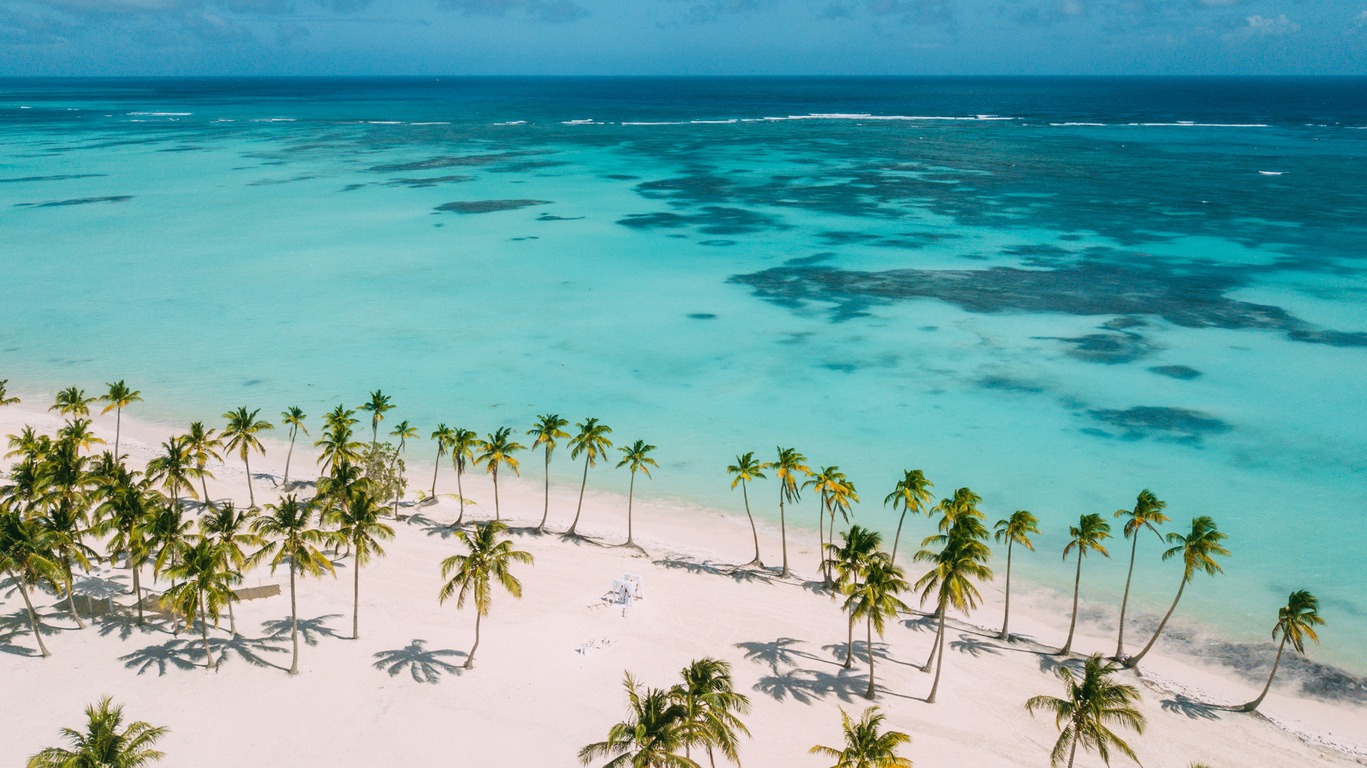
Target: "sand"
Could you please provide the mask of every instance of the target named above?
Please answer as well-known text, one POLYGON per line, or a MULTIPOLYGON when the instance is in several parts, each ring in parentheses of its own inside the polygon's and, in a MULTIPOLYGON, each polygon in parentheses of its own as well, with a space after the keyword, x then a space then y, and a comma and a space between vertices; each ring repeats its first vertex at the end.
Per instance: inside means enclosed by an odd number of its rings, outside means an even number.
MULTIPOLYGON (((629 671, 647 686, 668 687, 685 664, 704 655, 725 659, 753 706, 740 756, 747 767, 828 765, 806 751, 814 744, 840 745, 839 708, 857 714, 866 707, 867 663, 842 670, 846 622, 831 598, 816 589, 816 540, 798 524, 815 515, 806 505, 789 522, 789 552, 796 579, 730 567, 751 557, 745 515, 651 500, 649 481, 637 482, 635 531, 645 553, 613 546, 625 540, 625 498, 592 490, 608 470, 592 472, 580 530, 597 542, 572 542, 516 530, 541 520, 541 483, 500 478, 501 506, 519 547, 535 555, 536 565, 520 567, 524 598, 496 593, 473 670, 460 669, 473 640, 474 612, 438 604, 439 562, 459 549, 446 527, 457 515, 453 498, 418 506, 410 496, 386 555, 361 570, 360 639, 350 640, 353 563, 342 557, 335 576, 300 581, 301 675, 289 677, 289 636, 271 631, 289 618, 287 575, 262 568, 248 574, 244 586, 282 585, 282 595, 237 604, 238 630, 219 672, 205 671, 197 632, 173 636, 163 620, 138 628, 126 609, 79 631, 53 595, 38 595, 52 658, 37 658, 18 594, 6 580, 0 590, 0 683, 9 705, 0 732, 0 762, 12 765, 57 740, 58 728, 82 723, 81 708, 107 694, 126 706, 126 716, 171 728, 161 745, 168 765, 204 768, 325 764, 337 768, 383 765, 574 766, 581 746, 600 739, 624 715, 623 673, 629 671), (603 600, 613 581, 626 572, 643 576, 645 597, 627 609, 603 600)), ((924 703, 932 678, 919 669, 930 649, 934 626, 921 613, 904 616, 876 646, 877 700, 892 726, 913 736, 904 753, 919 766, 1043 766, 1056 736, 1052 720, 1022 709, 1030 695, 1062 693, 1054 657, 1029 640, 1008 644, 994 639, 1001 611, 1000 580, 983 591, 988 602, 967 621, 955 616, 947 632, 945 667, 937 704, 924 703)), ((1208 706, 1247 701, 1258 686, 1160 646, 1137 674, 1123 675, 1141 688, 1148 730, 1128 738, 1145 766, 1367 765, 1367 708, 1300 696, 1295 686, 1275 687, 1258 716, 1208 706)), ((1060 644, 1067 629, 1058 594, 1024 590, 1013 599, 1012 631, 1049 646, 1060 644)), ((139 466, 171 430, 138 417, 152 408, 141 405, 123 420, 123 448, 139 466)), ((551 491, 551 529, 563 532, 573 517, 577 491, 566 451, 552 467, 568 485, 551 491)), ((213 467, 210 495, 246 503, 245 476, 238 462, 213 467)), ((0 434, 15 433, 25 423, 52 431, 59 419, 28 405, 0 408, 0 434)), ((77 589, 123 592, 114 601, 128 606, 128 571, 102 566, 77 589)), ((463 486, 475 519, 492 517, 492 487, 483 473, 471 473, 463 486)), ((253 457, 253 473, 281 476, 285 444, 272 440, 267 457, 253 457)), ((1083 623, 1078 651, 1112 650, 1106 627, 1083 623)), ((408 457, 414 489, 429 487, 432 464, 416 452, 408 457)), ((780 562, 777 531, 764 526, 761 545, 768 565, 780 562)), ((314 451, 300 446, 291 470, 298 477, 314 472, 314 451)), ((276 499, 273 480, 257 479, 258 503, 276 499)), ((112 443, 113 415, 96 417, 96 430, 112 443)), ((925 519, 910 523, 903 544, 927 534, 925 519)), ((230 640, 226 617, 211 636, 217 650, 230 640)), ((454 493, 455 476, 445 465, 438 492, 454 493)), ((904 561, 913 580, 922 568, 904 561)), ((1102 765, 1093 755, 1077 765, 1102 765)))

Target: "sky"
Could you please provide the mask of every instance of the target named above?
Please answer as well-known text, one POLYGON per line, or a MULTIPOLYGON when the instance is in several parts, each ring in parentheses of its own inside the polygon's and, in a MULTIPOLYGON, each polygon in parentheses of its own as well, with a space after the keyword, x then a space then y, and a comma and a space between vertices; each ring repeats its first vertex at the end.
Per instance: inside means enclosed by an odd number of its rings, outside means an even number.
POLYGON ((11 75, 916 75, 1000 74, 1295 75, 1367 74, 1367 0, 0 0, 0 76, 11 75))

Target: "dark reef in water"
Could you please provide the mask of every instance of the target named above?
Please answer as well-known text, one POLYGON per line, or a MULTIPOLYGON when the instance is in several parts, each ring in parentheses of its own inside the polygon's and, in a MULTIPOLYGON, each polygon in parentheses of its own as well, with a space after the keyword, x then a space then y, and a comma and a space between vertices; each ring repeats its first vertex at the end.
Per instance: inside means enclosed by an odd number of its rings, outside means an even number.
POLYGON ((1152 366, 1148 370, 1157 374, 1180 380, 1194 380, 1202 375, 1199 370, 1183 365, 1167 365, 1163 366, 1152 366))
POLYGON ((405 178, 393 178, 386 182, 386 186, 397 187, 420 188, 432 187, 442 184, 462 183, 474 180, 477 177, 470 175, 444 175, 446 176, 405 178))
POLYGON ((486 166, 505 163, 529 156, 548 154, 544 151, 525 150, 475 155, 451 156, 442 156, 414 162, 393 164, 383 164, 370 167, 369 171, 379 173, 408 172, 456 167, 486 166))
POLYGON ((627 215, 616 223, 635 229, 676 229, 696 227, 698 232, 711 235, 734 235, 791 229, 778 217, 744 209, 718 206, 706 206, 694 215, 665 212, 627 215))
POLYGON ((103 177, 109 175, 102 173, 81 173, 79 174, 62 174, 54 175, 0 178, 0 184, 11 183, 19 183, 38 182, 67 180, 84 178, 103 177))
POLYGON ((437 211, 465 214, 473 214, 515 210, 527 207, 550 204, 552 201, 523 199, 507 199, 503 200, 462 201, 446 203, 436 207, 437 211))
POLYGON ((547 213, 543 213, 537 217, 537 221, 549 222, 550 221, 570 221, 583 219, 586 217, 580 216, 567 217, 547 213))
POLYGON ((1125 410, 1099 409, 1087 411, 1088 415, 1100 422, 1122 430, 1121 439, 1132 440, 1151 438, 1178 442, 1195 443, 1207 436, 1222 434, 1230 431, 1232 426, 1220 419, 1202 412, 1183 408, 1147 406, 1136 406, 1125 410))
POLYGON ((1134 362, 1153 353, 1153 344, 1139 334, 1110 332, 1089 334, 1077 337, 1054 338, 1069 344, 1068 355, 1084 361, 1108 364, 1118 364, 1134 362))
POLYGON ((14 207, 28 207, 43 208, 106 203, 122 203, 133 199, 133 195, 117 195, 115 196, 87 197, 37 203, 17 203, 14 207))

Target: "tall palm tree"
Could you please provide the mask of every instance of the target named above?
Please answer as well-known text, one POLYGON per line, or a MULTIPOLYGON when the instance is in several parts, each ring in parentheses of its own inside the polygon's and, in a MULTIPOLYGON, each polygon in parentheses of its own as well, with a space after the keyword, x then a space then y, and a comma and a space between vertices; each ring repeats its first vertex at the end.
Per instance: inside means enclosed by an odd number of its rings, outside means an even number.
POLYGON ((221 461, 223 457, 216 451, 221 445, 221 439, 213 428, 207 428, 200 420, 190 423, 188 432, 184 437, 185 448, 195 465, 195 472, 201 481, 202 499, 206 504, 210 502, 207 487, 206 478, 213 475, 207 468, 207 464, 210 460, 221 461))
MULTIPOLYGON (((390 435, 398 440, 398 446, 393 455, 390 470, 397 476, 397 468, 406 450, 406 440, 411 439, 416 439, 419 435, 417 428, 411 425, 406 419, 396 424, 390 435)), ((396 483, 396 492, 393 501, 393 514, 397 520, 399 506, 402 496, 406 491, 406 482, 396 483)))
POLYGON ((887 618, 894 618, 899 611, 909 611, 908 607, 897 596, 910 588, 903 570, 895 564, 887 553, 877 552, 867 561, 861 580, 853 585, 847 603, 851 617, 865 619, 867 631, 866 646, 870 677, 865 697, 873 700, 875 693, 873 636, 875 630, 882 638, 887 618))
POLYGON ((333 466, 339 463, 353 464, 359 461, 361 444, 353 439, 353 428, 357 421, 354 417, 354 411, 346 408, 343 404, 339 404, 324 416, 324 429, 319 441, 314 442, 315 446, 321 448, 319 459, 321 463, 321 471, 326 472, 333 466))
POLYGON ((1146 529, 1152 532, 1162 542, 1162 534, 1157 530, 1157 526, 1167 523, 1170 519, 1161 512, 1166 506, 1166 502, 1159 500, 1149 489, 1144 489, 1137 496, 1136 504, 1132 510, 1117 510, 1113 517, 1127 517, 1123 529, 1124 537, 1132 540, 1132 550, 1122 601, 1118 630, 1117 649, 1112 659, 1121 662, 1125 659, 1123 645, 1128 599, 1136 556, 1139 534, 1146 529))
POLYGON ((87 723, 84 733, 67 727, 61 730, 62 737, 69 743, 70 749, 58 747, 46 748, 29 759, 26 768, 139 768, 161 760, 165 755, 154 749, 155 743, 169 732, 166 728, 153 726, 146 722, 136 721, 123 728, 123 708, 112 704, 111 698, 105 697, 96 704, 86 708, 87 723))
POLYGON ((904 477, 897 482, 892 493, 885 497, 884 504, 891 504, 895 512, 900 509, 899 520, 891 556, 895 560, 905 516, 909 513, 918 515, 927 512, 927 506, 932 498, 931 490, 935 486, 925 476, 921 469, 904 471, 904 477))
POLYGON ((85 625, 74 603, 74 574, 77 567, 88 573, 91 568, 91 558, 99 559, 97 553, 83 543, 83 536, 87 532, 86 515, 80 508, 59 504, 50 506, 45 514, 36 518, 48 534, 52 555, 59 567, 69 612, 80 628, 84 629, 85 625))
POLYGON ((504 534, 508 527, 499 521, 478 522, 473 532, 462 530, 457 533, 458 539, 469 551, 444 559, 441 564, 442 578, 447 580, 439 594, 439 602, 444 603, 454 595, 457 609, 463 608, 468 597, 473 602, 476 614, 474 643, 464 664, 464 669, 471 669, 479 643, 481 618, 488 614, 492 599, 492 584, 497 583, 515 598, 520 598, 522 593, 521 581, 511 572, 514 563, 532 564, 535 560, 530 553, 513 549, 513 544, 504 534))
POLYGON ((179 563, 170 569, 171 577, 183 580, 179 584, 166 592, 163 599, 178 615, 187 630, 198 618, 205 655, 205 669, 217 669, 208 640, 208 625, 211 621, 216 628, 224 607, 239 599, 232 586, 242 581, 242 574, 233 569, 225 548, 211 539, 201 536, 198 540, 186 547, 179 563))
MULTIPOLYGON (((180 555, 191 532, 192 522, 184 519, 183 509, 177 505, 164 503, 153 506, 151 516, 146 520, 145 527, 146 546, 152 558, 154 580, 165 574, 179 562, 180 555)), ((172 588, 176 585, 172 576, 172 588)))
POLYGON ((1281 638, 1271 671, 1265 687, 1256 699, 1244 705, 1241 709, 1247 712, 1255 711, 1265 698, 1270 689, 1288 641, 1297 653, 1304 654, 1304 642, 1307 638, 1318 643, 1318 637, 1314 627, 1325 624, 1324 620, 1318 613, 1318 602, 1314 595, 1304 590, 1298 590, 1290 594, 1286 605, 1279 609, 1277 621, 1272 630, 1272 637, 1275 641, 1280 633, 1281 638))
POLYGON ((690 743, 690 733, 682 706, 668 690, 642 688, 628 672, 623 680, 628 699, 629 712, 626 720, 610 727, 606 740, 582 747, 578 756, 581 764, 586 766, 600 758, 610 758, 603 768, 701 768, 696 762, 679 752, 687 749, 690 743))
POLYGON ((370 400, 359 408, 371 414, 372 430, 372 442, 378 443, 378 425, 383 419, 385 413, 394 408, 390 397, 383 394, 379 389, 370 394, 370 400))
POLYGON ((281 413, 281 424, 288 428, 290 441, 282 483, 282 487, 288 487, 289 481, 289 470, 297 434, 302 431, 307 437, 309 433, 305 424, 306 414, 299 406, 291 406, 281 413))
POLYGON ((153 482, 160 483, 164 491, 169 494, 172 506, 179 507, 180 493, 187 493, 193 497, 197 495, 191 481, 196 476, 197 466, 191 452, 188 440, 183 436, 173 436, 161 444, 161 453, 149 461, 146 466, 147 478, 153 482))
MULTIPOLYGON (((255 564, 259 550, 265 543, 251 528, 257 514, 252 510, 239 510, 229 501, 218 507, 211 505, 208 514, 200 519, 199 523, 201 535, 219 547, 229 567, 239 572, 244 572, 255 564), (255 552, 248 552, 248 548, 256 548, 255 552)), ((230 632, 236 636, 235 617, 233 607, 234 600, 229 600, 226 605, 230 621, 230 632)))
POLYGON ((296 574, 321 576, 324 571, 335 574, 333 564, 317 547, 328 540, 329 534, 316 525, 314 504, 306 501, 301 502, 295 495, 287 495, 277 504, 268 504, 265 513, 255 519, 252 526, 253 533, 268 541, 259 554, 261 558, 270 558, 272 574, 280 564, 288 564, 290 589, 292 659, 289 674, 298 674, 298 623, 296 574))
POLYGON ((580 492, 574 521, 566 533, 567 536, 575 536, 582 509, 582 504, 589 468, 596 465, 597 460, 606 458, 608 449, 614 445, 607 435, 613 431, 606 424, 600 424, 596 418, 588 418, 576 424, 580 431, 570 440, 572 460, 583 454, 585 460, 580 492))
POLYGON ((650 466, 658 467, 657 463, 649 454, 655 450, 656 446, 648 444, 638 439, 629 446, 618 448, 624 457, 616 464, 617 468, 628 466, 632 477, 629 485, 628 510, 628 538, 624 546, 630 547, 634 546, 632 506, 634 495, 634 481, 637 471, 642 472, 647 478, 651 477, 650 466))
POLYGON ((437 455, 434 465, 434 471, 431 492, 431 497, 434 503, 436 499, 436 483, 441 461, 449 449, 454 436, 454 431, 443 423, 439 423, 429 437, 436 443, 437 455))
POLYGON ((120 456, 119 451, 121 427, 121 413, 123 409, 136 402, 142 402, 140 392, 129 388, 123 380, 107 383, 108 391, 98 399, 106 403, 101 413, 106 414, 113 409, 116 413, 116 438, 114 448, 114 456, 120 456))
POLYGON ((1141 696, 1134 686, 1115 682, 1111 679, 1118 667, 1103 660, 1099 654, 1093 654, 1086 661, 1081 680, 1068 666, 1059 666, 1058 673, 1066 687, 1065 697, 1037 696, 1028 700, 1024 706, 1031 713, 1038 711, 1053 712, 1060 735, 1051 753, 1051 765, 1062 764, 1066 755, 1069 768, 1073 766, 1079 746, 1085 751, 1095 750, 1108 766, 1112 748, 1138 763, 1138 759, 1130 746, 1111 729, 1112 725, 1125 725, 1142 735, 1146 725, 1145 716, 1135 707, 1141 696))
POLYGON ((748 482, 759 479, 765 479, 766 475, 762 471, 770 466, 755 459, 753 451, 736 456, 736 463, 728 466, 727 471, 733 478, 730 486, 732 490, 739 485, 742 489, 745 510, 751 527, 754 547, 754 557, 746 566, 756 566, 763 570, 764 565, 761 559, 756 525, 748 503, 748 482))
POLYGON ((0 379, 0 406, 12 404, 17 404, 20 402, 20 398, 16 396, 9 396, 7 392, 8 379, 0 379))
POLYGON ((521 444, 510 440, 511 428, 502 427, 487 436, 480 446, 481 453, 476 459, 476 465, 483 463, 492 476, 495 500, 496 520, 501 520, 499 505, 498 474, 500 466, 506 466, 516 474, 520 474, 518 460, 512 455, 526 447, 521 444))
POLYGON ((1031 551, 1035 550, 1030 534, 1040 534, 1037 518, 1028 510, 1017 510, 1008 518, 1000 520, 995 524, 995 541, 1000 542, 1005 540, 1007 544, 1007 566, 1005 586, 1005 605, 1002 625, 999 640, 1010 641, 1009 627, 1010 589, 1011 584, 1012 552, 1014 544, 1018 543, 1031 551))
POLYGON ((939 551, 922 548, 913 558, 918 562, 929 562, 933 564, 931 570, 915 583, 915 587, 921 591, 920 600, 923 605, 932 595, 936 595, 938 626, 931 653, 923 670, 927 671, 938 656, 934 681, 926 702, 934 703, 943 666, 944 635, 947 609, 953 607, 965 613, 977 608, 981 595, 972 580, 991 580, 993 573, 987 563, 990 557, 990 548, 984 543, 989 534, 978 516, 964 513, 957 516, 944 536, 930 537, 922 544, 943 543, 939 551))
POLYGON ((42 657, 46 658, 51 655, 42 640, 38 617, 29 595, 29 588, 45 583, 55 585, 61 577, 61 568, 53 554, 51 536, 36 519, 24 520, 18 510, 0 510, 0 568, 18 587, 25 604, 33 633, 42 657))
POLYGON ((848 596, 844 607, 847 613, 848 632, 844 668, 851 669, 854 655, 853 630, 857 618, 853 610, 858 602, 853 596, 864 578, 871 561, 881 548, 881 533, 854 524, 850 529, 842 533, 842 544, 827 543, 826 550, 828 567, 837 575, 837 587, 840 593, 848 596))
POLYGON ((782 569, 779 578, 788 578, 791 573, 789 566, 786 545, 786 522, 785 503, 795 503, 800 500, 801 480, 812 473, 806 463, 807 459, 795 449, 777 447, 777 461, 770 465, 775 471, 775 477, 780 481, 779 500, 781 531, 782 569))
POLYGON ((108 551, 110 562, 122 552, 132 576, 132 589, 136 605, 138 625, 143 624, 143 596, 140 583, 140 571, 151 555, 146 529, 155 514, 158 499, 146 479, 139 479, 138 472, 125 470, 106 479, 102 494, 102 500, 97 510, 97 521, 91 532, 97 536, 109 536, 108 551))
POLYGON ((866 709, 859 721, 853 721, 841 707, 843 733, 845 745, 842 749, 818 745, 811 748, 808 752, 835 759, 836 763, 830 768, 912 768, 912 761, 897 754, 898 748, 911 742, 911 737, 903 732, 882 729, 885 717, 876 706, 866 709))
POLYGON ((549 503, 549 466, 552 454, 557 445, 558 439, 565 439, 571 436, 562 429, 570 423, 557 414, 544 414, 539 416, 532 429, 527 430, 526 434, 534 437, 533 450, 540 446, 544 448, 544 494, 543 517, 537 529, 539 533, 544 532, 548 517, 549 503))
POLYGON ((1213 519, 1208 516, 1193 517, 1191 532, 1185 536, 1172 531, 1166 535, 1166 542, 1175 545, 1163 553, 1162 557, 1165 561, 1180 555, 1183 560, 1183 575, 1176 597, 1152 637, 1139 654, 1126 660, 1124 664, 1125 668, 1135 668, 1156 642, 1174 612, 1186 586, 1200 570, 1211 576, 1224 572, 1215 560, 1214 556, 1229 556, 1229 551, 1220 544, 1228 537, 1219 531, 1213 519))
POLYGON ((474 463, 475 457, 474 452, 482 443, 477 434, 471 430, 456 427, 452 432, 449 448, 453 465, 457 478, 457 493, 459 505, 459 511, 458 518, 454 525, 458 526, 463 523, 466 501, 463 495, 462 477, 467 465, 474 463))
POLYGON ((751 735, 739 716, 748 713, 750 708, 748 697, 735 691, 729 663, 712 658, 701 658, 693 661, 681 671, 683 682, 674 686, 669 694, 680 707, 684 733, 685 757, 691 757, 691 748, 696 746, 706 749, 710 764, 715 768, 714 749, 721 752, 726 758, 739 765, 738 744, 740 734, 751 735))
POLYGON ((91 429, 92 423, 90 419, 84 418, 73 418, 58 430, 57 436, 59 441, 69 442, 81 450, 89 450, 96 444, 105 444, 106 441, 94 434, 91 429))
POLYGON ((68 418, 85 417, 90 416, 89 406, 98 401, 96 397, 87 397, 83 389, 73 386, 62 390, 57 393, 54 405, 50 407, 48 411, 55 411, 68 418))
POLYGON ((265 450, 259 439, 258 434, 275 428, 271 423, 257 419, 259 409, 248 412, 245 406, 224 414, 227 424, 223 432, 224 446, 228 451, 237 450, 243 462, 246 472, 249 491, 249 506, 256 508, 249 461, 249 454, 254 451, 265 455, 265 450))
POLYGON ((1069 632, 1065 644, 1057 654, 1065 656, 1069 654, 1074 637, 1078 608, 1080 588, 1080 578, 1083 559, 1090 550, 1109 558, 1109 554, 1102 542, 1110 537, 1110 525, 1098 514, 1085 514, 1080 517, 1078 526, 1070 526, 1069 530, 1070 540, 1063 550, 1064 561, 1072 551, 1077 550, 1077 563, 1075 579, 1075 586, 1069 632))
POLYGON ((818 553, 821 558, 819 566, 826 588, 832 586, 832 578, 825 559, 826 544, 825 531, 825 518, 829 505, 827 495, 845 479, 845 474, 839 470, 838 465, 818 468, 801 486, 805 489, 809 488, 818 491, 818 553))
POLYGON ((393 539, 394 533, 392 528, 380 520, 380 502, 363 486, 352 490, 341 505, 333 510, 330 516, 337 527, 337 536, 346 541, 353 554, 353 640, 359 638, 359 580, 361 567, 375 557, 386 554, 379 542, 393 539))

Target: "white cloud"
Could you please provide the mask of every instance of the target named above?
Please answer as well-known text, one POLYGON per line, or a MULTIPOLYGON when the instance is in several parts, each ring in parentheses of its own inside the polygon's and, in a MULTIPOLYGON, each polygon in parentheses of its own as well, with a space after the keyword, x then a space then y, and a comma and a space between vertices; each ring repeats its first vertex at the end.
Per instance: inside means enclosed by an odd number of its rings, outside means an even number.
POLYGON ((1363 10, 1355 19, 1356 26, 1361 27, 1367 27, 1367 10, 1363 10))
POLYGON ((1274 17, 1267 17, 1256 14, 1245 18, 1245 25, 1239 28, 1234 35, 1247 39, 1257 37, 1276 37, 1289 35, 1299 31, 1301 25, 1292 21, 1284 14, 1280 14, 1274 17))

